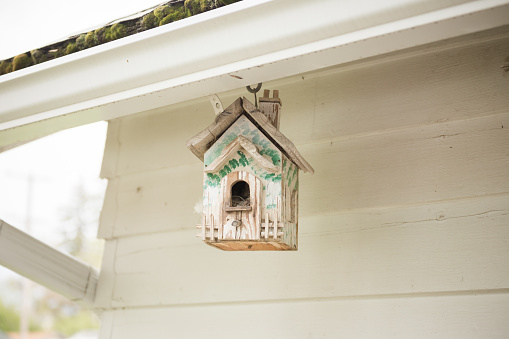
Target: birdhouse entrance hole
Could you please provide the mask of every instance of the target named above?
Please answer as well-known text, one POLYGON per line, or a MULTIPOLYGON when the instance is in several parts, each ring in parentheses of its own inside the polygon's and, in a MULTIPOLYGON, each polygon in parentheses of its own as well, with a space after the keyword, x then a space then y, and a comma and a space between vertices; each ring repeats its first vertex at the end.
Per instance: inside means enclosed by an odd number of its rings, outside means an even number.
POLYGON ((231 189, 231 202, 230 206, 233 207, 250 206, 250 188, 248 183, 242 180, 240 180, 233 185, 231 189))

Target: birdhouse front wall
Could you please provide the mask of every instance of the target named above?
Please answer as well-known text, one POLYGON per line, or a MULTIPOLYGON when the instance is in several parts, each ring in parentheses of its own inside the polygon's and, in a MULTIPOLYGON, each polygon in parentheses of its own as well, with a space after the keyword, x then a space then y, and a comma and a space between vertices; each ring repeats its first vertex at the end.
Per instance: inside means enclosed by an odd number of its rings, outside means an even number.
POLYGON ((251 240, 283 243, 287 240, 295 239, 291 244, 296 244, 296 231, 285 229, 286 216, 291 214, 285 211, 286 198, 285 193, 289 192, 295 188, 297 181, 295 171, 296 167, 246 116, 240 116, 209 149, 204 156, 203 215, 203 225, 207 225, 202 231, 205 240, 210 243, 222 240, 251 240), (231 224, 240 220, 242 226, 231 224), (213 228, 210 224, 214 224, 215 234, 210 234, 213 228), (282 180, 283 176, 287 177, 285 184, 282 180), (243 185, 247 191, 242 193, 243 185))

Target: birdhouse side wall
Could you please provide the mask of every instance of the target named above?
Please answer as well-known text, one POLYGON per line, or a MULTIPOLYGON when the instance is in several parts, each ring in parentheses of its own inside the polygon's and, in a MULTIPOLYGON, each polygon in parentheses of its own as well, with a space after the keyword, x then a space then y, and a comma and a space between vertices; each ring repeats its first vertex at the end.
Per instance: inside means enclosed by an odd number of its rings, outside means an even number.
POLYGON ((282 241, 287 244, 292 248, 297 249, 298 231, 298 206, 299 168, 294 163, 284 156, 283 157, 282 165, 281 196, 282 203, 281 214, 282 214, 281 219, 284 223, 282 241))

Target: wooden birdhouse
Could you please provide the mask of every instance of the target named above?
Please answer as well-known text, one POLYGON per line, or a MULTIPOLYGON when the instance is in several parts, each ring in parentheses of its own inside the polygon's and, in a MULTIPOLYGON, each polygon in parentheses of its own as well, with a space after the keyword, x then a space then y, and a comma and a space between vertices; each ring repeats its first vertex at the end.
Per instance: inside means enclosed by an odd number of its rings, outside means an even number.
POLYGON ((187 142, 187 147, 204 162, 203 189, 203 216, 199 236, 208 244, 224 250, 298 250, 298 206, 299 170, 313 173, 313 169, 299 153, 291 141, 286 138, 279 130, 279 121, 281 109, 281 103, 276 90, 273 98, 269 98, 269 91, 265 90, 258 109, 245 98, 239 98, 225 110, 217 116, 215 122, 187 142))

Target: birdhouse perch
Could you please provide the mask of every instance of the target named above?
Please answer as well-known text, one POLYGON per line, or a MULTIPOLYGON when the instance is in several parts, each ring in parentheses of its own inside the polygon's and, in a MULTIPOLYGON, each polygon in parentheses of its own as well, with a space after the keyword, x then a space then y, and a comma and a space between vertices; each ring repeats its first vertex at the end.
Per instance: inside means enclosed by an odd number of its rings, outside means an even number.
POLYGON ((273 91, 273 98, 269 97, 270 92, 266 89, 259 101, 259 109, 245 98, 239 98, 221 113, 211 125, 188 141, 187 146, 194 154, 204 162, 203 189, 203 213, 201 225, 196 226, 202 231, 197 235, 208 244, 224 250, 298 250, 298 170, 313 173, 313 169, 299 153, 291 141, 286 138, 279 130, 281 103, 278 91, 273 91))

